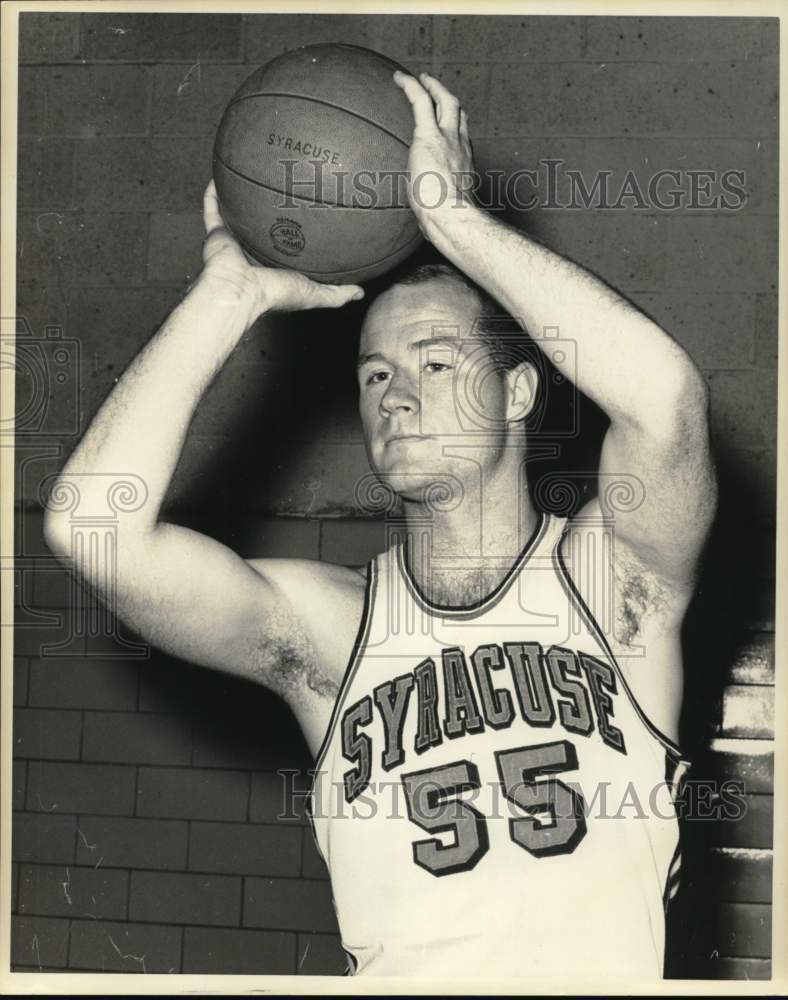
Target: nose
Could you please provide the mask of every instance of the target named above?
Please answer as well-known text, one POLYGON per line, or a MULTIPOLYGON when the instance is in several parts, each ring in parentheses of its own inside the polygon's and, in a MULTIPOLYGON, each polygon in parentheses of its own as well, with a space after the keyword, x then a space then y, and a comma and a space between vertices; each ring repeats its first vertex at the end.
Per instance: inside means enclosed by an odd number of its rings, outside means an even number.
POLYGON ((408 379, 398 373, 392 376, 385 391, 382 395, 380 401, 380 414, 387 417, 397 412, 410 413, 417 413, 419 408, 418 398, 408 379))

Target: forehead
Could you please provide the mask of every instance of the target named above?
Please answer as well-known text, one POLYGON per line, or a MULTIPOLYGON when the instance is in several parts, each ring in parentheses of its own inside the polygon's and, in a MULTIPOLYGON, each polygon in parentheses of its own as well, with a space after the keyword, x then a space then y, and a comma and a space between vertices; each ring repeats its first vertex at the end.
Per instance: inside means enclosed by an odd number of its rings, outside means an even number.
POLYGON ((415 285, 395 285, 379 297, 370 308, 363 323, 359 347, 359 354, 369 353, 387 346, 391 349, 425 337, 461 338, 469 336, 478 317, 480 304, 475 293, 457 281, 447 278, 439 278, 415 285))

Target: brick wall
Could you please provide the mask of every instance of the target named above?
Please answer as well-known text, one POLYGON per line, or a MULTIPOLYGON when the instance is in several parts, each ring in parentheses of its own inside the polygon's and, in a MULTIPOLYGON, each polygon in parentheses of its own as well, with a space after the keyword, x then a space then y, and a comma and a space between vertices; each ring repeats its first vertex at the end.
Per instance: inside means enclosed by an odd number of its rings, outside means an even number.
MULTIPOLYGON (((721 484, 721 510, 685 633, 687 688, 682 734, 699 778, 744 780, 748 810, 740 822, 686 824, 687 880, 671 917, 672 973, 682 975, 768 977, 770 948, 775 473, 777 218, 777 21, 761 19, 701 19, 179 15, 27 13, 21 19, 18 277, 18 340, 33 361, 19 369, 17 400, 25 415, 17 440, 17 626, 14 665, 13 963, 17 969, 206 972, 331 972, 343 969, 327 880, 302 817, 281 821, 279 768, 306 768, 309 758, 289 712, 272 696, 140 648, 100 627, 73 629, 71 611, 79 597, 42 542, 39 486, 60 465, 121 371, 172 308, 199 267, 201 194, 209 174, 212 138, 226 100, 254 67, 285 49, 308 42, 338 40, 378 48, 415 70, 427 68, 454 89, 468 107, 479 166, 510 171, 552 157, 585 174, 609 169, 619 185, 629 169, 645 184, 653 169, 744 170, 748 200, 737 212, 627 206, 622 210, 544 208, 512 216, 551 245, 589 265, 662 322, 703 367, 711 388, 713 431, 721 484), (30 371, 44 350, 53 378, 38 409, 30 371), (62 327, 67 358, 58 362, 54 338, 44 348, 47 327, 62 327)), ((360 510, 352 488, 367 469, 354 403, 351 338, 323 315, 266 323, 245 338, 205 399, 195 420, 168 501, 174 514, 226 541, 244 555, 287 555, 358 564, 383 545, 383 525, 360 510)))

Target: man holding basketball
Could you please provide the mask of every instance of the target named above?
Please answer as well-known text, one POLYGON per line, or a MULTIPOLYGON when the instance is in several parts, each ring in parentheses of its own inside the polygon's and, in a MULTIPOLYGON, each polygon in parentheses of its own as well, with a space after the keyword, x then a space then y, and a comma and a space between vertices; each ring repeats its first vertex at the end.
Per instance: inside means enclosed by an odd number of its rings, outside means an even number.
MULTIPOLYGON (((118 524, 117 613, 145 639, 180 658, 258 681, 279 693, 292 708, 318 761, 312 807, 315 838, 329 866, 343 943, 357 971, 370 974, 544 979, 662 976, 665 903, 675 889, 680 854, 671 789, 684 766, 676 745, 682 686, 679 631, 716 501, 708 442, 706 384, 686 354, 664 331, 591 274, 481 211, 455 185, 473 167, 467 120, 456 99, 435 78, 394 75, 416 117, 408 170, 422 182, 412 206, 424 234, 453 266, 424 271, 382 293, 366 314, 359 350, 360 411, 372 467, 401 498, 406 522, 400 540, 361 570, 302 560, 244 560, 210 538, 159 520, 160 508, 199 399, 251 323, 266 311, 337 307, 363 294, 360 288, 321 286, 295 273, 251 265, 222 223, 212 185, 206 192, 204 270, 186 297, 121 378, 60 476, 81 473, 82 504, 91 505, 83 484, 123 468, 143 478, 148 501, 118 524), (643 489, 636 509, 613 511, 601 493, 569 521, 537 511, 523 475, 528 446, 523 425, 540 391, 535 366, 525 359, 502 362, 481 316, 492 298, 543 346, 541 331, 550 326, 577 345, 576 370, 559 353, 552 361, 609 416, 599 476, 627 475, 643 489), (599 538, 613 540, 605 559, 587 555, 599 538), (639 807, 619 810, 626 796, 639 807)), ((47 538, 54 550, 70 558, 70 526, 52 511, 46 519, 47 538)))

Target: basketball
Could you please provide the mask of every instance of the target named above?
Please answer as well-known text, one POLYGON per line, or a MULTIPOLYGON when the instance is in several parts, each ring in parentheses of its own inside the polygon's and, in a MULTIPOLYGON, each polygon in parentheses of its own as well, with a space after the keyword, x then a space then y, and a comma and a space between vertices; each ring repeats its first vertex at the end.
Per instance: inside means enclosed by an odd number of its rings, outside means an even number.
POLYGON ((404 67, 372 50, 344 44, 317 44, 289 51, 256 70, 235 93, 221 119, 214 146, 213 173, 223 219, 247 253, 261 264, 294 269, 325 283, 355 283, 368 280, 394 267, 416 249, 422 238, 415 217, 408 205, 404 178, 413 128, 413 114, 406 96, 393 82, 393 72, 404 67))

